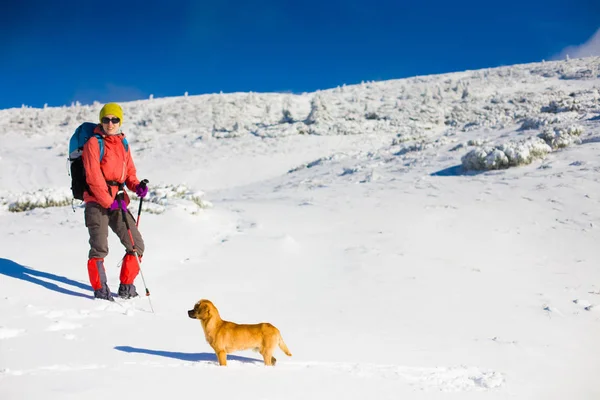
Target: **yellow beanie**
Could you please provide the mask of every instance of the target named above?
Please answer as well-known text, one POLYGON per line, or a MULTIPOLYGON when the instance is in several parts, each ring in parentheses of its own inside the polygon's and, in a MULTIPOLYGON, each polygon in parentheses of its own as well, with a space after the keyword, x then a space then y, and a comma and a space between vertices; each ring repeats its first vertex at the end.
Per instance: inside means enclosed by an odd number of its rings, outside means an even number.
POLYGON ((102 118, 106 116, 107 115, 113 115, 117 117, 121 120, 121 125, 123 122, 123 112, 121 106, 116 103, 106 103, 102 108, 99 115, 100 123, 102 119, 102 118))

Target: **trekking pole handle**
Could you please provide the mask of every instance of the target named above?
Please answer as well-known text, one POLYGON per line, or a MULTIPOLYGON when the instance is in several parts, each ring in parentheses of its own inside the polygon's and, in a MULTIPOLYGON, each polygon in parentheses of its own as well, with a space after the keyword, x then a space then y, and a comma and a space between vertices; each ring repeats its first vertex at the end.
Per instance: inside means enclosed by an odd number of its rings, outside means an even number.
MULTIPOLYGON (((139 220, 141 215, 142 209, 143 197, 139 199, 139 204, 138 213, 136 221, 136 227, 140 226, 139 225, 139 220)), ((144 188, 148 185, 146 184, 149 183, 148 179, 143 179, 140 183, 139 185, 144 188)))

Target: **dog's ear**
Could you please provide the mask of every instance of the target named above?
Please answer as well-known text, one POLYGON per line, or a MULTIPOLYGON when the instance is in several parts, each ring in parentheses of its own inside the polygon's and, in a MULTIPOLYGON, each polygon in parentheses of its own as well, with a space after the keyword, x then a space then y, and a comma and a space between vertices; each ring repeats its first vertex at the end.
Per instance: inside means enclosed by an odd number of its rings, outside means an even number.
POLYGON ((210 312, 210 308, 206 303, 202 302, 200 305, 199 310, 200 315, 204 316, 209 317, 211 316, 210 312))

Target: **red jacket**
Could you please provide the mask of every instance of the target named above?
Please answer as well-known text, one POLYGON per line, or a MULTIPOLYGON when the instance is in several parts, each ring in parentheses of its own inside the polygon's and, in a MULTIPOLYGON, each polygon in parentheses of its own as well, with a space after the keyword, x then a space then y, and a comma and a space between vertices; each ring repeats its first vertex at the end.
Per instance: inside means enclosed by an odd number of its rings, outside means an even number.
MULTIPOLYGON (((131 154, 130 149, 126 149, 122 142, 124 138, 124 134, 114 135, 106 135, 102 130, 101 126, 97 126, 93 132, 99 134, 103 137, 104 145, 104 154, 101 162, 100 159, 100 151, 98 140, 95 136, 90 138, 85 144, 83 149, 82 158, 83 163, 86 173, 86 180, 90 188, 90 192, 84 192, 84 202, 88 203, 93 202, 97 203, 104 208, 108 208, 114 201, 118 188, 115 186, 108 187, 107 181, 113 181, 125 184, 133 192, 139 183, 136 173, 136 169, 131 154)), ((125 192, 125 201, 129 205, 129 197, 125 192)))

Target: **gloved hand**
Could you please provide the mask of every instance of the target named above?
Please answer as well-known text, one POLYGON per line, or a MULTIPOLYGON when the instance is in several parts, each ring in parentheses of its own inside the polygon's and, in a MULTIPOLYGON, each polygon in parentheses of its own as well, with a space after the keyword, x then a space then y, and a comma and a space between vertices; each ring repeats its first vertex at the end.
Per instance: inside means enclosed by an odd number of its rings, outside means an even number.
POLYGON ((147 186, 148 180, 144 179, 137 185, 136 186, 135 191, 137 196, 141 198, 143 198, 147 195, 148 191, 148 187, 147 186))
POLYGON ((115 199, 109 208, 110 211, 120 210, 120 209, 126 212, 127 212, 127 207, 125 201, 120 201, 115 199))

